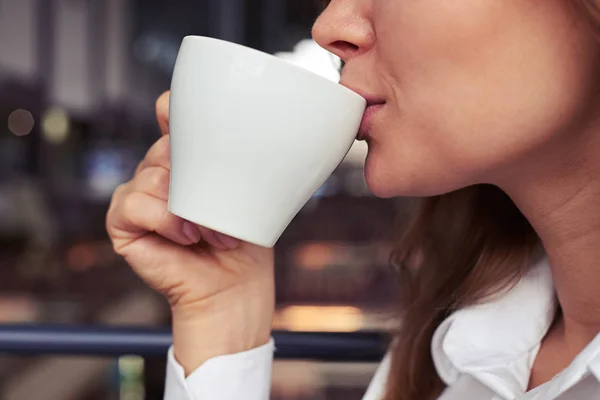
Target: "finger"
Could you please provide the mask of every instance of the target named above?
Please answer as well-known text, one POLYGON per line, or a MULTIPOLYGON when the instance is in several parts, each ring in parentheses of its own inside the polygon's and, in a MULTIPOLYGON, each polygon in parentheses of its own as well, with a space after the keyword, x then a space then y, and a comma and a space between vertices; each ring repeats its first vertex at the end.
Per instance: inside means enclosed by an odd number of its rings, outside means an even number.
POLYGON ((130 188, 131 182, 127 182, 122 184, 117 187, 113 193, 108 211, 107 212, 105 222, 105 227, 109 234, 112 233, 113 228, 112 227, 115 221, 114 215, 119 207, 120 202, 123 197, 129 192, 130 188))
POLYGON ((142 168, 143 170, 144 164, 143 160, 139 162, 134 173, 134 177, 135 176, 141 171, 142 168))
POLYGON ((197 226, 200 231, 203 239, 205 241, 212 246, 218 249, 225 250, 227 249, 227 245, 226 247, 222 242, 218 240, 215 234, 215 232, 207 228, 201 226, 197 226))
POLYGON ((214 234, 217 240, 222 243, 229 249, 235 249, 241 244, 241 240, 232 237, 221 233, 219 232, 214 232, 214 234))
POLYGON ((239 246, 241 242, 240 240, 218 232, 201 226, 199 226, 203 239, 214 247, 225 250, 229 249, 230 250, 235 249, 239 246))
POLYGON ((119 232, 125 233, 130 239, 134 239, 141 234, 148 232, 154 232, 172 241, 181 245, 189 245, 197 243, 201 240, 201 234, 199 230, 195 225, 184 220, 172 214, 168 211, 167 202, 141 192, 130 192, 123 199, 121 203, 120 210, 115 211, 113 225, 116 231, 115 236, 120 237, 119 232))
POLYGON ((162 135, 169 135, 169 111, 170 95, 170 91, 166 91, 159 96, 155 104, 156 108, 156 113, 157 121, 161 131, 162 135))
POLYGON ((148 151, 143 161, 141 162, 136 171, 136 174, 145 168, 152 167, 161 167, 170 170, 170 139, 168 135, 162 137, 154 143, 148 151))
POLYGON ((147 194, 160 200, 167 201, 169 197, 170 171, 162 167, 150 166, 149 167, 143 168, 136 176, 131 185, 131 190, 135 192, 139 192, 147 194))

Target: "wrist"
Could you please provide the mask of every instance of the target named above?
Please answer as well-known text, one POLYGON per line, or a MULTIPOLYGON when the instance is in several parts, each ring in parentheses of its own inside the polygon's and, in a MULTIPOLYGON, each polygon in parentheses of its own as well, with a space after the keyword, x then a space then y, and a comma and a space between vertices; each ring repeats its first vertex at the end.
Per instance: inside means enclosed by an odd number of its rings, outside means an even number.
POLYGON ((236 308, 222 307, 209 310, 203 307, 200 311, 192 308, 180 309, 174 309, 172 314, 174 354, 176 359, 182 365, 187 376, 210 359, 215 357, 243 352, 259 347, 268 343, 270 339, 273 313, 272 308, 265 313, 264 308, 254 309, 249 309, 248 305, 241 300, 236 308))

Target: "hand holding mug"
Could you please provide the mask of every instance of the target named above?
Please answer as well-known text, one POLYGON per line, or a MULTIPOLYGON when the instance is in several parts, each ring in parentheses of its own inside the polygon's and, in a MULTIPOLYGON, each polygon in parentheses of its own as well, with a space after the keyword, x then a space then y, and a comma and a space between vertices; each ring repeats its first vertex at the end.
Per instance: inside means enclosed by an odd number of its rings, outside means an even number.
POLYGON ((249 48, 211 38, 185 37, 179 52, 172 80, 171 93, 163 95, 157 103, 157 118, 164 136, 151 148, 132 180, 116 190, 107 218, 107 228, 116 251, 123 256, 142 279, 169 300, 172 308, 175 355, 188 373, 215 356, 236 353, 263 345, 269 341, 274 307, 273 246, 292 219, 337 167, 354 142, 366 104, 365 99, 344 87, 287 62, 249 48))
POLYGON ((133 179, 116 190, 107 217, 107 228, 116 251, 124 257, 138 275, 149 285, 167 298, 172 308, 175 356, 189 373, 209 359, 219 355, 230 354, 254 348, 269 342, 274 304, 273 250, 246 243, 198 226, 170 213, 167 207, 170 171, 170 156, 168 126, 169 94, 165 93, 157 102, 157 116, 163 135, 151 148, 137 170, 133 179))

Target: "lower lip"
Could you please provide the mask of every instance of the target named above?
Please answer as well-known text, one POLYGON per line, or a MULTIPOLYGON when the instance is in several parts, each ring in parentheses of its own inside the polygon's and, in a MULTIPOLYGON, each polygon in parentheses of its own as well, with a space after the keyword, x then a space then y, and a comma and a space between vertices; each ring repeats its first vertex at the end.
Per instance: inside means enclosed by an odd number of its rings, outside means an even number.
POLYGON ((363 117, 357 138, 357 140, 365 140, 369 135, 371 129, 372 123, 374 116, 385 104, 376 104, 367 107, 363 116, 363 117))

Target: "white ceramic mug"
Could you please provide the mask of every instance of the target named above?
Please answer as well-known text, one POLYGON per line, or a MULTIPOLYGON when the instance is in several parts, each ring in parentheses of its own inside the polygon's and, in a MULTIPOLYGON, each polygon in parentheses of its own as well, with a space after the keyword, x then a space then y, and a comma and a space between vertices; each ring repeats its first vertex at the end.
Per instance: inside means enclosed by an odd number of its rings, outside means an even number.
POLYGON ((272 247, 301 208, 322 185, 343 159, 355 139, 366 105, 365 99, 343 86, 268 54, 235 44, 211 38, 189 36, 184 38, 177 59, 171 85, 170 111, 171 177, 169 203, 170 212, 194 223, 257 245, 272 247))

